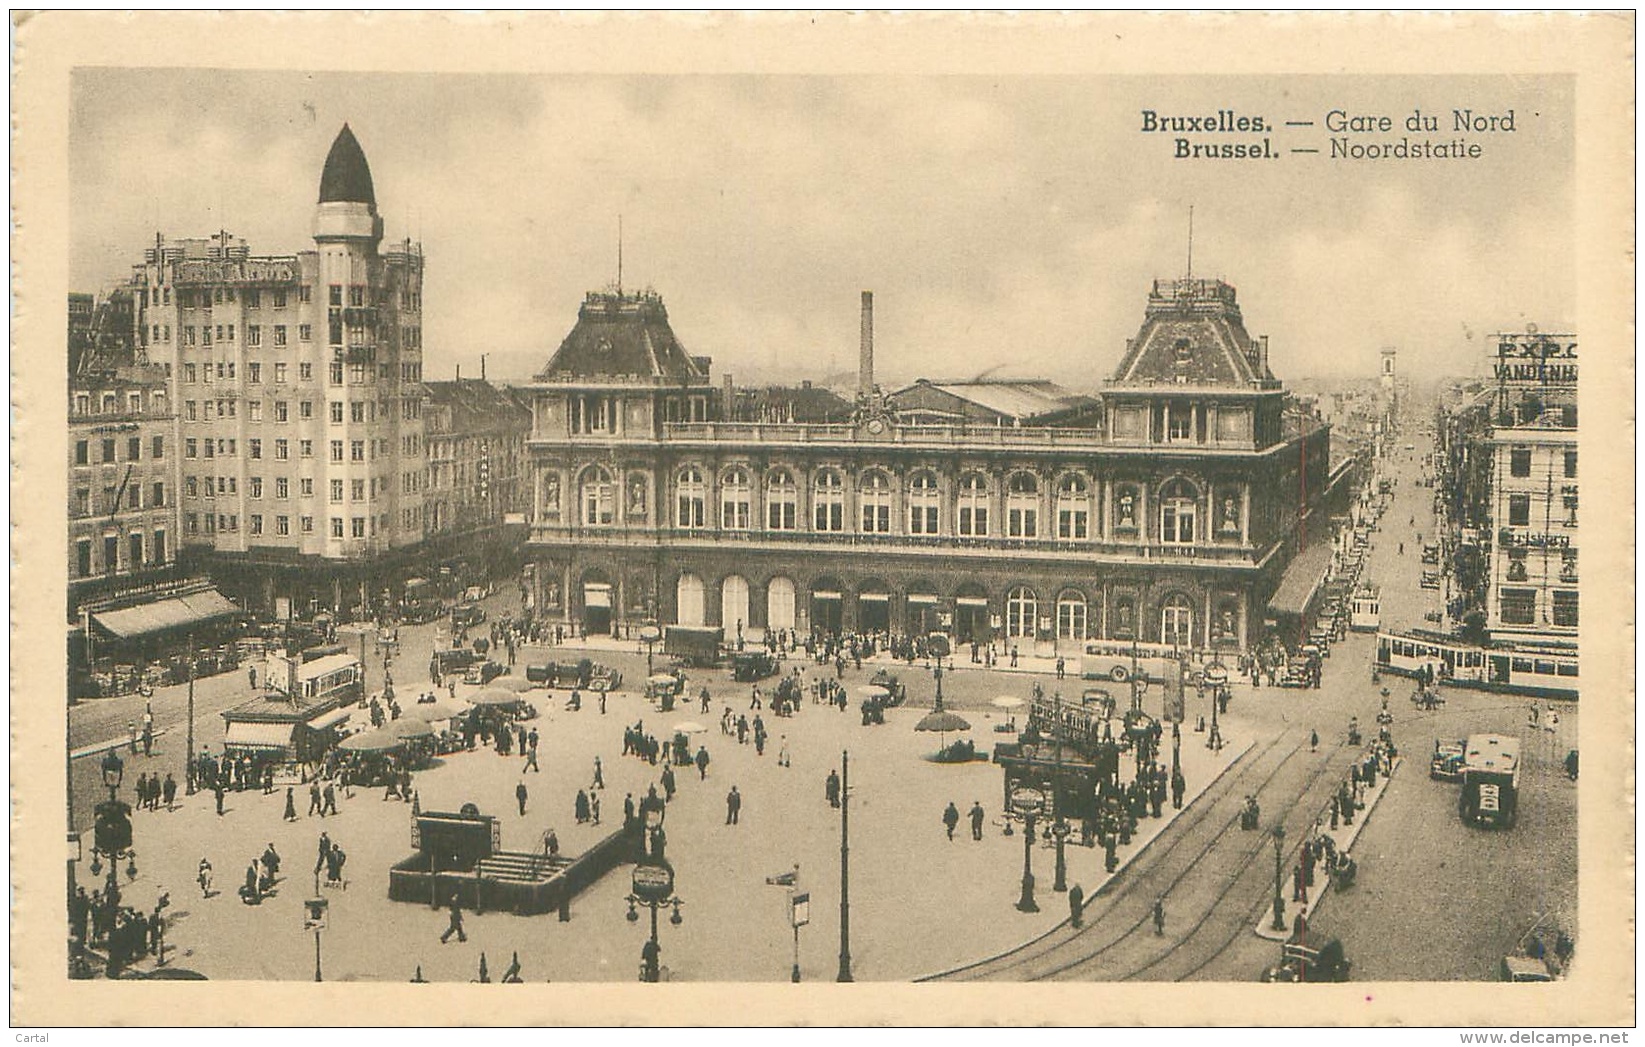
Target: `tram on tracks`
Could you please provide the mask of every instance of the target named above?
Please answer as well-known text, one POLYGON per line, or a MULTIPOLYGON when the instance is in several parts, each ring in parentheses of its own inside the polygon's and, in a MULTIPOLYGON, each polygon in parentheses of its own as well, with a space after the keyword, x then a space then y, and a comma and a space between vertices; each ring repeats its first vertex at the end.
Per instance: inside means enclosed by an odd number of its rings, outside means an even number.
POLYGON ((1466 740, 1461 775, 1462 788, 1459 800, 1459 813, 1464 823, 1497 828, 1512 828, 1516 821, 1520 774, 1520 747, 1518 738, 1491 734, 1476 734, 1466 740))
POLYGON ((1576 700, 1579 694, 1578 657, 1575 647, 1481 647, 1469 645, 1442 634, 1413 630, 1408 632, 1378 631, 1374 668, 1380 673, 1414 676, 1431 669, 1439 683, 1504 693, 1576 700))

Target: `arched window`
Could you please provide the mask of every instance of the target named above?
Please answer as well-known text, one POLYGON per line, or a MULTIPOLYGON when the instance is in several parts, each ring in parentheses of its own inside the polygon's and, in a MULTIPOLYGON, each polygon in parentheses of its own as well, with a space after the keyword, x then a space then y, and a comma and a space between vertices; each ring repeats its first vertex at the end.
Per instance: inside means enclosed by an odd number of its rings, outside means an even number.
POLYGON ((1016 587, 1009 591, 1006 602, 1006 628, 1007 636, 1012 639, 1026 638, 1030 639, 1034 637, 1037 617, 1037 597, 1033 590, 1026 587, 1016 587))
POLYGON ((890 533, 892 488, 889 478, 882 471, 874 470, 864 475, 860 489, 861 527, 862 533, 890 533))
POLYGON ((701 471, 695 466, 687 466, 680 471, 677 480, 677 526, 683 528, 703 528, 706 524, 706 485, 701 471))
POLYGON ((738 575, 730 575, 722 580, 721 619, 720 624, 725 629, 727 638, 735 637, 740 640, 744 630, 749 624, 749 587, 746 579, 738 575))
POLYGON ((1037 538, 1038 481, 1031 473, 1020 472, 1011 476, 1007 488, 1007 535, 1013 538, 1037 538))
POLYGON ((794 629, 796 624, 796 588, 793 580, 783 576, 779 576, 771 579, 767 586, 767 625, 769 629, 794 629))
POLYGON ((583 524, 591 526, 605 526, 614 523, 614 487, 610 473, 600 466, 593 466, 584 473, 581 484, 580 497, 583 524))
POLYGON ((1192 544, 1195 540, 1198 492, 1192 484, 1180 479, 1173 479, 1161 489, 1161 511, 1160 542, 1167 544, 1192 544))
POLYGON ((678 624, 688 626, 702 626, 705 622, 705 613, 704 584, 701 578, 694 574, 687 573, 680 576, 677 584, 678 624))
POLYGON ((930 472, 920 472, 912 478, 909 495, 909 533, 920 535, 934 535, 938 533, 939 515, 939 495, 937 478, 930 472))
POLYGON ((788 470, 779 468, 770 471, 767 475, 767 527, 772 530, 795 530, 797 526, 797 488, 792 475, 788 470))
POLYGON ((1085 597, 1077 591, 1069 590, 1064 592, 1058 597, 1057 610, 1057 637, 1062 640, 1083 641, 1087 635, 1088 606, 1085 597))
POLYGON ((728 530, 746 530, 750 529, 751 495, 749 473, 744 467, 736 466, 725 471, 721 479, 721 528, 728 530))
POLYGON ((1173 646, 1191 646, 1192 642, 1193 614, 1192 605, 1187 596, 1178 593, 1168 597, 1162 606, 1161 615, 1161 642, 1173 646))
POLYGON ((1059 481, 1057 496, 1057 506, 1058 538, 1068 540, 1083 540, 1089 536, 1090 491, 1086 480, 1078 474, 1068 474, 1059 481))
POLYGON ((980 473, 971 473, 961 478, 958 499, 958 533, 963 536, 984 537, 988 534, 988 490, 986 477, 980 473))
POLYGON ((813 495, 814 509, 814 530, 820 532, 841 532, 844 528, 844 508, 845 500, 843 480, 839 472, 833 469, 822 469, 815 475, 813 495))

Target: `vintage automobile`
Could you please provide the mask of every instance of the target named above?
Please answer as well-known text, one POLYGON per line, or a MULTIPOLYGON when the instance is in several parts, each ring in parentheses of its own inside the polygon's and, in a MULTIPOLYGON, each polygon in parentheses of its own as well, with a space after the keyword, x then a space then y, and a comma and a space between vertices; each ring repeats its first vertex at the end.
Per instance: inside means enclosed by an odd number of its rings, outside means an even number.
POLYGON ((432 658, 441 674, 464 671, 475 662, 482 660, 476 652, 468 648, 459 648, 439 649, 434 652, 432 658))
POLYGON ((889 698, 887 704, 891 706, 901 705, 907 698, 907 686, 901 683, 896 675, 884 669, 878 669, 869 680, 870 685, 884 688, 888 692, 889 698))
POLYGON ((740 682, 754 682, 775 675, 778 671, 778 663, 772 655, 764 651, 744 651, 733 656, 732 663, 732 678, 740 682))
POLYGON ((1465 741, 1444 741, 1436 740, 1430 763, 1430 779, 1456 782, 1461 780, 1462 768, 1465 756, 1465 741))
POLYGON ((486 621, 486 614, 483 608, 475 604, 464 604, 454 608, 451 613, 451 623, 453 628, 466 628, 476 626, 486 621))
POLYGON ((464 674, 464 682, 468 684, 476 684, 483 685, 500 676, 505 675, 505 667, 495 661, 485 660, 475 662, 469 665, 464 674))
POLYGON ((1261 980, 1265 982, 1293 983, 1344 982, 1349 980, 1350 962, 1346 959, 1341 941, 1306 931, 1301 937, 1293 937, 1284 944, 1280 964, 1264 970, 1261 980))
POLYGON ((1503 957, 1499 970, 1500 981, 1511 982, 1547 982, 1555 980, 1546 961, 1528 956, 1512 955, 1503 957))
POLYGON ((614 691, 621 686, 622 674, 616 669, 596 663, 591 668, 589 673, 588 684, 589 689, 597 693, 614 691))
POLYGON ((1420 560, 1424 564, 1437 565, 1440 561, 1440 548, 1438 544, 1425 544, 1422 548, 1420 560))
POLYGON ((1442 586, 1439 571, 1424 571, 1421 576, 1420 587, 1426 590, 1439 590, 1442 586))

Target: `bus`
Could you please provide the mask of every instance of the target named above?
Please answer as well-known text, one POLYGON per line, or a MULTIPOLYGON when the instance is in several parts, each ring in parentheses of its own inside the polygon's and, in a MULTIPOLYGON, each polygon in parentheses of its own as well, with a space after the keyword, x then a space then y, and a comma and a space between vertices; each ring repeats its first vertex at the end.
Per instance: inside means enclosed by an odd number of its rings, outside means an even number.
POLYGON ((1500 828, 1512 828, 1517 818, 1517 803, 1520 773, 1519 742, 1517 738, 1491 734, 1478 734, 1467 738, 1463 759, 1459 813, 1463 823, 1500 828))
POLYGON ((1166 678, 1166 665, 1186 658, 1189 663, 1188 684, 1197 686, 1203 679, 1205 668, 1217 663, 1215 655, 1202 651, 1191 651, 1160 644, 1123 641, 1089 641, 1084 645, 1081 663, 1081 676, 1087 680, 1105 679, 1116 682, 1124 682, 1132 678, 1133 671, 1145 680, 1160 682, 1166 678))
POLYGON ((1414 677, 1425 668, 1433 668, 1437 682, 1505 693, 1568 699, 1578 698, 1578 657, 1575 649, 1518 647, 1488 648, 1472 646, 1443 635, 1420 630, 1406 632, 1378 631, 1375 664, 1376 671, 1414 677))

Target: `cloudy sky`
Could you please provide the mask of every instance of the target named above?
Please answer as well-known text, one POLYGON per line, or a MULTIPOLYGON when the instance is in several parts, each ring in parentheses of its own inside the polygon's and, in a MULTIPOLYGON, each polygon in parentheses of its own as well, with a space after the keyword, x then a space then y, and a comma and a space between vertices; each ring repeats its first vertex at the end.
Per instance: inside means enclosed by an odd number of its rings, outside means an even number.
POLYGON ((492 377, 523 378, 542 365, 572 325, 582 295, 615 279, 617 214, 624 216, 625 285, 657 288, 685 345, 743 381, 817 378, 855 368, 859 291, 875 291, 879 374, 889 384, 919 376, 1041 375, 1090 389, 1109 373, 1140 322, 1150 279, 1182 275, 1187 263, 1187 211, 1195 207, 1194 272, 1234 283, 1251 332, 1271 335, 1272 367, 1284 379, 1373 373, 1380 346, 1398 346, 1405 370, 1423 376, 1473 371, 1491 330, 1568 329, 1574 313, 1570 87, 1562 78, 906 77, 379 75, 94 69, 73 76, 70 165, 72 290, 99 290, 121 281, 157 229, 172 237, 229 230, 266 254, 308 249, 320 168, 336 130, 349 121, 367 153, 389 238, 420 238, 427 254, 425 374, 445 378, 460 361, 471 375, 486 351, 492 377), (1224 107, 1274 122, 1322 120, 1330 108, 1393 116, 1396 140, 1413 108, 1438 114, 1446 142, 1454 107, 1516 115, 1513 134, 1480 135, 1481 160, 1348 162, 1288 153, 1289 146, 1329 147, 1323 127, 1275 130, 1278 161, 1174 160, 1170 136, 1142 134, 1141 110, 1202 115, 1224 107))

